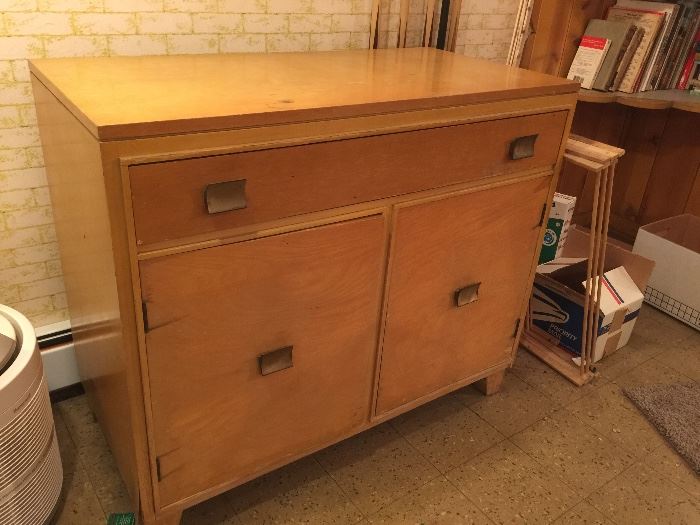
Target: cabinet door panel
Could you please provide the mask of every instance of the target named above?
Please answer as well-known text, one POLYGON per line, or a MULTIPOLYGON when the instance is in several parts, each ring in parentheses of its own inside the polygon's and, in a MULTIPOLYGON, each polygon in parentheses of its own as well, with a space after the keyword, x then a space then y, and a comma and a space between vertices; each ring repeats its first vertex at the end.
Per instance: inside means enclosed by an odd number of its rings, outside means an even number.
POLYGON ((476 192, 451 196, 440 200, 398 207, 394 225, 386 325, 383 342, 377 412, 381 414, 508 360, 512 348, 514 331, 526 290, 533 257, 538 246, 540 218, 549 188, 551 175, 476 192))
POLYGON ((158 490, 162 507, 222 483, 250 477, 287 458, 330 443, 352 432, 368 421, 375 360, 385 232, 383 217, 376 216, 307 230, 144 261, 140 266, 149 327, 146 336, 152 411, 153 438, 160 474, 158 490))

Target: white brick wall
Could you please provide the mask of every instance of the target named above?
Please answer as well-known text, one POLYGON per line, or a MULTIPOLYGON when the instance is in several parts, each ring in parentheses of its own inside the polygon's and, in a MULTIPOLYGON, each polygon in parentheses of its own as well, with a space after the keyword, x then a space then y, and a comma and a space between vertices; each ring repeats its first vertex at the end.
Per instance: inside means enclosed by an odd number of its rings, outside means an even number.
MULTIPOLYGON (((368 47, 371 0, 0 0, 0 301, 23 311, 38 326, 65 320, 67 314, 59 259, 26 59, 47 57, 325 50, 368 47)), ((506 56, 518 0, 464 0, 457 44, 457 52, 503 61, 506 56)), ((399 0, 382 0, 380 26, 381 47, 395 46, 398 26, 399 0)), ((408 46, 421 45, 425 0, 412 0, 407 36, 408 46)))

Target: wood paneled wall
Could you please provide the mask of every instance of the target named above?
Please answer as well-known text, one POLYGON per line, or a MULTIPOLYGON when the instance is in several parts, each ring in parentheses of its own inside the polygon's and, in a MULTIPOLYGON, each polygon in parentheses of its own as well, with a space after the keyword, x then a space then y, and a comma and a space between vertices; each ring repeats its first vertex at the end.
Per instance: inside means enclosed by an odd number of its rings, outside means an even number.
MULTIPOLYGON (((633 242, 639 227, 650 222, 682 213, 700 214, 700 114, 673 109, 655 110, 634 108, 615 103, 605 104, 579 102, 571 132, 624 148, 627 152, 617 167, 613 196, 610 230, 611 235, 627 242, 633 242)), ((525 46, 521 67, 564 77, 567 73, 581 37, 590 18, 601 17, 616 0, 535 0, 531 22, 533 31, 525 46)), ((581 168, 565 165, 560 181, 558 191, 579 197, 574 221, 586 225, 590 217, 592 188, 581 168)))

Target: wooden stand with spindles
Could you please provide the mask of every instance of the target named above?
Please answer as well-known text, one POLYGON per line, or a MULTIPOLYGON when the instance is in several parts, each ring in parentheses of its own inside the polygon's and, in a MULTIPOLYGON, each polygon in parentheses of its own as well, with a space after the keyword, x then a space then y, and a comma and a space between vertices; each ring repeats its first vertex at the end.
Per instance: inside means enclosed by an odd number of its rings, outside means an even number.
POLYGON ((600 296, 605 260, 613 183, 616 164, 625 150, 579 136, 571 135, 568 139, 564 156, 565 161, 584 168, 594 180, 593 204, 591 221, 582 335, 582 354, 578 364, 573 361, 571 355, 548 339, 543 332, 533 327, 531 316, 527 315, 525 327, 521 341, 521 345, 574 383, 581 386, 590 381, 594 375, 591 369, 598 332, 597 323, 599 307, 598 300, 600 296))

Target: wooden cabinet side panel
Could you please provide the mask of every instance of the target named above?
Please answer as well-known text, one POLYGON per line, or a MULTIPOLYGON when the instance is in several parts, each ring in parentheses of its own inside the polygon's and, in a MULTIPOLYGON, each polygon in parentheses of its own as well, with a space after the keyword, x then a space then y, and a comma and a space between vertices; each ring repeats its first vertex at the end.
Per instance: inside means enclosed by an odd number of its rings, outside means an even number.
POLYGON ((140 501, 132 421, 132 403, 129 394, 126 354, 128 343, 125 337, 116 276, 122 269, 115 267, 112 228, 109 215, 108 198, 105 188, 99 143, 80 123, 40 82, 33 78, 33 87, 61 258, 74 344, 81 378, 91 406, 102 428, 134 506, 140 501))

